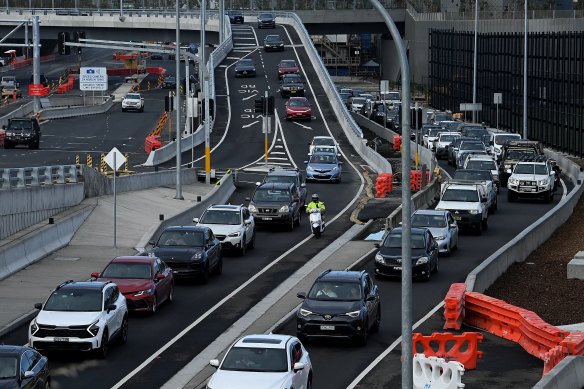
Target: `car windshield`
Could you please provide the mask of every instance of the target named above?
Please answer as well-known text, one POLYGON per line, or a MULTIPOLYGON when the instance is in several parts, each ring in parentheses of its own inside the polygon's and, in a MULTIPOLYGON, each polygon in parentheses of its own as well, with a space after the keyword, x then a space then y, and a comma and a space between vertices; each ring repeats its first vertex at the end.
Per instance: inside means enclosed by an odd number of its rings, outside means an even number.
POLYGON ((522 163, 517 165, 516 166, 513 173, 518 174, 529 174, 542 175, 546 175, 548 174, 547 170, 546 165, 542 164, 526 163, 522 163))
POLYGON ((444 122, 440 125, 448 131, 455 131, 456 129, 460 124, 459 122, 444 122))
POLYGON ((308 107, 309 105, 308 101, 305 99, 290 99, 289 104, 289 106, 296 107, 308 107))
POLYGON ((268 35, 265 39, 266 42, 271 42, 271 43, 275 42, 279 42, 283 40, 277 35, 268 35))
POLYGON ((75 288, 62 288, 53 292, 47 301, 43 309, 43 310, 48 311, 84 312, 98 312, 102 310, 102 293, 100 289, 93 288, 89 289, 75 288))
POLYGON ((328 164, 335 164, 337 163, 336 156, 333 154, 316 154, 316 153, 311 156, 309 163, 328 164))
POLYGON ((18 129, 32 129, 32 122, 29 120, 11 120, 10 123, 9 128, 13 130, 18 129))
POLYGON ((366 100, 367 99, 363 97, 359 97, 357 98, 353 98, 352 100, 352 104, 355 105, 361 105, 365 104, 366 100))
POLYGON ((150 264, 145 263, 123 262, 111 262, 101 274, 100 277, 105 278, 137 279, 151 279, 152 277, 150 264))
POLYGON ((203 215, 200 222, 204 224, 220 224, 224 225, 226 224, 233 225, 237 225, 241 224, 239 211, 215 210, 207 210, 203 215))
POLYGON ((290 200, 290 195, 287 189, 276 189, 258 188, 254 194, 253 201, 258 202, 283 202, 288 203, 290 200))
POLYGON ((444 193, 442 197, 442 201, 447 201, 468 202, 479 202, 478 193, 476 190, 456 189, 447 189, 444 193))
POLYGON ((321 280, 314 283, 307 296, 309 299, 320 300, 356 301, 362 300, 362 295, 359 283, 355 282, 335 281, 329 281, 321 280))
POLYGON ((128 99, 140 99, 140 95, 138 94, 127 94, 126 97, 128 99))
POLYGON ((442 113, 437 113, 436 115, 435 113, 434 120, 435 122, 448 121, 452 120, 452 116, 450 114, 442 113))
POLYGON ((441 134, 439 138, 439 141, 442 142, 452 142, 457 136, 458 135, 450 134, 441 134))
POLYGON ((483 128, 470 128, 466 127, 464 131, 465 131, 465 136, 467 136, 475 138, 481 138, 485 135, 489 135, 487 131, 483 128))
POLYGON ((288 367, 286 349, 276 348, 246 347, 232 347, 225 357, 220 368, 222 370, 238 371, 257 372, 264 372, 268 373, 275 372, 288 372, 288 367))
POLYGON ((4 379, 15 378, 17 374, 17 367, 18 361, 16 357, 12 356, 0 356, 0 380, 4 379))
POLYGON ((445 131, 444 129, 440 129, 432 128, 434 129, 430 129, 428 133, 428 137, 436 137, 441 133, 445 131))
POLYGON ((446 221, 444 215, 416 214, 412 215, 411 226, 414 227, 425 227, 442 228, 446 227, 446 221))
POLYGON ((158 241, 158 246, 162 247, 167 246, 183 246, 202 247, 204 244, 204 236, 203 232, 193 231, 164 231, 161 235, 158 241))
POLYGON ((477 170, 469 171, 465 169, 460 169, 455 171, 453 178, 463 180, 480 180, 485 181, 491 179, 490 175, 490 171, 486 170, 477 170))
POLYGON ((280 62, 280 67, 289 68, 293 68, 297 67, 296 62, 292 60, 284 60, 280 62))
POLYGON ((399 92, 388 92, 383 94, 383 99, 388 100, 399 100, 401 99, 400 94, 399 92))
MULTIPOLYGON (((393 232, 389 234, 386 238, 383 243, 383 247, 392 248, 402 248, 402 235, 401 231, 399 232, 393 232)), ((425 248, 425 243, 424 234, 418 233, 414 233, 412 230, 411 239, 411 249, 421 249, 425 248)))
POLYGON ((522 149, 520 150, 509 150, 507 153, 506 158, 509 159, 513 160, 517 160, 524 156, 529 155, 533 155, 535 154, 534 150, 526 150, 522 149))
POLYGON ((494 136, 494 143, 498 145, 504 145, 506 141, 513 140, 520 140, 521 136, 517 134, 508 134, 500 135, 502 134, 498 134, 494 136))
POLYGON ((329 146, 334 146, 334 140, 331 138, 314 138, 312 144, 314 146, 320 145, 329 146))
POLYGON ((497 170, 496 164, 493 160, 489 161, 483 160, 471 160, 467 163, 466 168, 469 169, 490 170, 497 170))
POLYGON ((242 59, 238 61, 238 65, 243 66, 253 66, 254 64, 253 60, 251 59, 242 59))
POLYGON ((470 142, 466 141, 468 142, 463 142, 459 147, 460 150, 483 150, 485 149, 484 144, 476 142, 470 142))

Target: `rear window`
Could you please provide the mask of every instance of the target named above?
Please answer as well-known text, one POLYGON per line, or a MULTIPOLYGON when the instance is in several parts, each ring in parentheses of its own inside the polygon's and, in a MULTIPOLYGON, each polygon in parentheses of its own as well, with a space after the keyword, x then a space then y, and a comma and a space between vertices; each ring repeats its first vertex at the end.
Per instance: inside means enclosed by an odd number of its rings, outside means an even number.
POLYGON ((254 194, 253 200, 257 202, 289 202, 290 198, 290 194, 288 190, 282 189, 276 189, 258 188, 254 194))

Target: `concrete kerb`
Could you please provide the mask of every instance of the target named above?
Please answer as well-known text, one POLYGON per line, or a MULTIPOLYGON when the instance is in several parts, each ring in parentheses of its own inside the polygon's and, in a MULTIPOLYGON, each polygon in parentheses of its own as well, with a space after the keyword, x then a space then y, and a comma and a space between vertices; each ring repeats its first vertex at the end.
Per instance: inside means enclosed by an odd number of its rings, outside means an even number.
POLYGON ((536 384, 532 389, 556 389, 577 388, 581 388, 584 381, 584 356, 567 356, 536 384))
POLYGON ((156 240, 164 229, 169 226, 176 225, 191 225, 193 217, 198 216, 211 204, 224 204, 234 192, 235 188, 231 173, 223 176, 217 183, 211 192, 204 197, 200 202, 187 210, 172 217, 151 226, 144 234, 138 243, 135 248, 138 252, 143 253, 151 240, 156 240))

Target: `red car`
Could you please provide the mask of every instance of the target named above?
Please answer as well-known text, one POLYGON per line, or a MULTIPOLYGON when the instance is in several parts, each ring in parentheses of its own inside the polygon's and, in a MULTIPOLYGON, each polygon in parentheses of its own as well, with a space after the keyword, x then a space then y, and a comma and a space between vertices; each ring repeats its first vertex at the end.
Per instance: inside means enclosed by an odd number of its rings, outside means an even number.
POLYGON ((302 119, 310 121, 312 116, 311 111, 311 105, 306 97, 292 97, 285 103, 286 111, 286 120, 302 120, 302 119))
POLYGON ((157 257, 141 256, 120 256, 111 260, 104 270, 100 273, 95 272, 90 275, 98 281, 111 281, 115 283, 126 298, 127 305, 129 310, 138 311, 147 311, 154 313, 161 304, 165 302, 172 302, 174 282, 172 269, 157 257))
POLYGON ((294 61, 296 60, 281 60, 278 66, 278 79, 281 79, 284 74, 288 74, 293 73, 299 74, 300 70, 298 64, 294 61))

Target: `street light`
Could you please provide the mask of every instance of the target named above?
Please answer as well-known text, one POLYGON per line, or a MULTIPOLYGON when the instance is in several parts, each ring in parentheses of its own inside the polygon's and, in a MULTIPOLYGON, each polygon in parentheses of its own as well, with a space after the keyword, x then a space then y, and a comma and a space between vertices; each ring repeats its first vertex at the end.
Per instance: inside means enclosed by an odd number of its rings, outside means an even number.
POLYGON ((526 139, 528 134, 527 131, 528 127, 527 120, 527 113, 528 109, 527 104, 527 73, 528 69, 527 65, 528 57, 528 1, 524 0, 524 47, 523 86, 523 134, 523 138, 526 139))
POLYGON ((182 133, 180 129, 180 88, 181 84, 180 71, 180 17, 179 0, 176 0, 176 41, 175 52, 176 82, 176 87, 175 91, 176 95, 175 103, 176 113, 176 145, 177 149, 176 154, 176 192, 175 199, 184 200, 182 195, 181 174, 181 141, 182 133))
POLYGON ((473 66, 473 101, 472 99, 473 104, 472 119, 473 123, 476 123, 476 105, 477 83, 477 61, 478 39, 478 17, 479 19, 478 7, 479 5, 478 0, 475 0, 475 20, 474 39, 474 43, 473 66))

